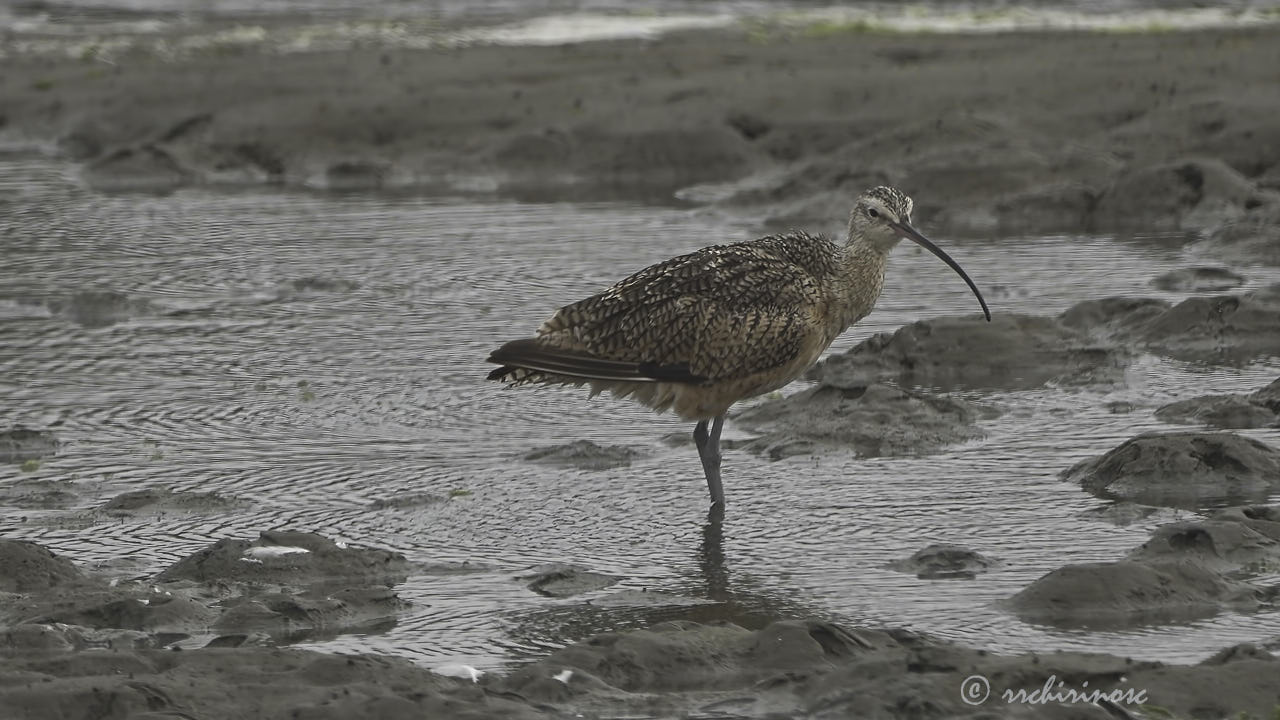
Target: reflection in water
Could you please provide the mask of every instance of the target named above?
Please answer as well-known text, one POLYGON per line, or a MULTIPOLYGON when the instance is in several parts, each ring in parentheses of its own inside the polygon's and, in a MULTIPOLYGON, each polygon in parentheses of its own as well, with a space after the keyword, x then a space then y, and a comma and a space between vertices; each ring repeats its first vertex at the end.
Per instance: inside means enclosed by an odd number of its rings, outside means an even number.
MULTIPOLYGON (((1280 634, 1280 613, 1222 614, 1190 626, 1105 633, 1067 632, 1020 623, 994 604, 1062 563, 1115 559, 1144 540, 1155 517, 1122 528, 1078 516, 1101 503, 1057 478, 1057 472, 1140 431, 1164 428, 1151 409, 1174 398, 1254 389, 1275 378, 1274 362, 1239 369, 1197 367, 1144 356, 1126 371, 1126 387, 965 394, 1005 412, 982 426, 988 437, 927 457, 861 459, 838 453, 773 461, 738 450, 725 453, 728 509, 723 516, 704 513, 705 485, 693 447, 663 445, 666 432, 688 433, 682 421, 558 388, 513 394, 485 380, 487 352, 518 330, 538 324, 566 298, 585 296, 650 263, 711 243, 749 238, 753 233, 704 212, 614 205, 528 204, 189 189, 163 197, 89 195, 43 159, 0 157, 0 398, 0 427, 53 428, 64 445, 33 471, 0 464, 0 497, 27 497, 0 503, 0 534, 39 541, 85 565, 128 576, 148 575, 216 540, 290 528, 400 551, 424 568, 397 589, 412 606, 384 631, 311 642, 332 649, 391 652, 433 664, 445 661, 487 667, 545 652, 589 633, 679 618, 760 626, 778 617, 815 616, 853 625, 904 626, 995 650, 1102 650, 1165 660, 1197 660, 1215 647, 1280 634), (958 542, 1006 564, 972 581, 927 581, 883 567, 933 542, 958 542), (570 599, 542 598, 514 579, 527 567, 560 561, 624 578, 616 587, 570 599), (631 465, 595 471, 562 469, 523 461, 529 451, 582 439, 634 449, 631 465), (103 514, 101 504, 122 492, 151 487, 224 496, 229 502, 207 511, 103 514), (611 607, 611 593, 665 593, 664 602, 611 607)), ((994 313, 1055 313, 1082 299, 1139 292, 1152 276, 1199 261, 1182 250, 1084 236, 969 242, 938 238, 986 291, 994 313)), ((835 345, 834 352, 918 318, 973 311, 968 289, 931 256, 903 247, 895 254, 880 307, 835 345)), ((1244 267, 1250 288, 1277 279, 1276 268, 1244 267)), ((1277 444, 1280 430, 1248 433, 1277 444)), ((726 440, 743 437, 730 419, 726 440)))
POLYGON ((720 602, 732 602, 723 547, 723 527, 725 506, 722 502, 710 505, 707 518, 703 526, 702 542, 699 548, 699 565, 702 577, 706 584, 705 597, 720 602))

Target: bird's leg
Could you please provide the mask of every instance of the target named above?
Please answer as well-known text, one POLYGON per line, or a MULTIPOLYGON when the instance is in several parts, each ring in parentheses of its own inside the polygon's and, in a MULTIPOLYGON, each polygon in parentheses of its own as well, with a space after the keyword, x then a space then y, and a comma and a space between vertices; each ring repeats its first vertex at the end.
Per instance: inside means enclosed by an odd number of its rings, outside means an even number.
POLYGON ((708 421, 704 420, 697 424, 694 431, 694 439, 697 446, 706 477, 713 507, 718 506, 723 507, 725 503, 720 472, 721 455, 720 450, 720 437, 725 419, 725 415, 719 415, 712 422, 708 433, 708 421))

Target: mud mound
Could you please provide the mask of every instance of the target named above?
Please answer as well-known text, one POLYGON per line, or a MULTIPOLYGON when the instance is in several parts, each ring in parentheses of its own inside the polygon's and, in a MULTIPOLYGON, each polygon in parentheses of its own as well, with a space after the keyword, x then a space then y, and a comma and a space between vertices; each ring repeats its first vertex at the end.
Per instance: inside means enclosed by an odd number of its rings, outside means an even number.
POLYGON ((1280 284, 1240 295, 1194 297, 1180 303, 1139 328, 1135 336, 1149 349, 1160 354, 1183 360, 1235 364, 1251 361, 1259 358, 1280 356, 1280 284))
POLYGON ((1200 423, 1219 428, 1233 429, 1269 427, 1280 427, 1280 378, 1262 389, 1250 394, 1207 395, 1168 404, 1156 409, 1156 417, 1167 422, 1190 424, 1200 423))
POLYGON ((552 597, 568 597, 608 587, 618 582, 620 577, 590 571, 576 566, 563 564, 552 564, 533 568, 531 573, 517 577, 526 582, 529 589, 541 595, 552 597))
POLYGON ((14 507, 36 509, 66 508, 78 499, 74 484, 70 482, 30 478, 21 478, 0 488, 0 503, 14 507))
POLYGON ((1280 265, 1280 209, 1274 206, 1255 209, 1244 217, 1213 230, 1205 240, 1197 245, 1198 249, 1204 250, 1218 258, 1231 263, 1280 265))
POLYGON ((341 546, 319 535, 299 532, 265 531, 256 541, 224 539, 174 564, 156 576, 160 582, 187 579, 203 583, 216 582, 264 582, 302 586, 339 581, 352 581, 387 584, 402 583, 409 573, 409 565, 403 555, 385 550, 341 546))
POLYGON ((150 636, 165 635, 184 637, 205 633, 221 612, 187 593, 148 587, 139 583, 113 586, 78 586, 74 592, 52 593, 25 598, 10 608, 9 619, 20 618, 26 622, 57 623, 100 630, 127 630, 142 633, 132 644, 142 643, 154 646, 159 644, 150 636))
POLYGON ((441 504, 449 501, 449 497, 426 492, 405 492, 391 495, 385 498, 378 498, 369 503, 369 507, 374 510, 397 509, 407 509, 441 504))
POLYGON ((1261 598, 1261 592, 1246 584, 1230 581, 1212 571, 1191 563, 1149 563, 1126 560, 1117 562, 1073 564, 1052 571, 1007 600, 1010 608, 1024 621, 1065 627, 1118 628, 1144 624, 1177 622, 1211 616, 1226 607, 1244 610, 1254 609, 1261 598))
POLYGON ((1218 519, 1167 524, 1156 529, 1151 538, 1129 554, 1128 559, 1154 563, 1171 561, 1192 563, 1209 570, 1221 573, 1231 572, 1255 574, 1280 572, 1280 523, 1269 523, 1272 527, 1253 528, 1233 517, 1220 515, 1218 519))
POLYGON ((1280 201, 1280 196, 1257 187, 1254 183, 1220 160, 1192 158, 1165 163, 1131 168, 1119 174, 1111 185, 1099 197, 1092 219, 1096 225, 1111 228, 1135 227, 1146 231, 1159 229, 1214 228, 1225 222, 1243 217, 1248 209, 1280 201))
POLYGON ((84 580, 84 575, 68 560, 58 556, 41 546, 27 541, 0 539, 0 592, 27 593, 45 590, 61 585, 76 583, 84 580))
POLYGON ((148 513, 183 512, 195 513, 208 512, 223 512, 241 507, 245 504, 216 492, 198 493, 181 491, 177 492, 165 487, 152 487, 123 493, 109 500, 100 509, 108 514, 121 515, 148 513))
POLYGON ((312 297, 330 294, 341 294, 353 292, 361 287, 358 282, 338 277, 320 276, 306 276, 294 279, 282 285, 277 292, 277 298, 283 300, 312 297))
POLYGON ((1000 566, 1000 562, 964 547, 944 544, 932 544, 918 551, 908 558, 890 563, 887 567, 893 570, 916 575, 919 579, 973 579, 979 574, 1000 566))
POLYGON ((0 463, 18 463, 55 454, 60 444, 53 432, 46 430, 35 430, 18 426, 0 432, 0 463))
POLYGON ((1078 303, 1062 313, 1057 318, 1063 325, 1102 339, 1114 342, 1129 338, 1135 330, 1167 312, 1171 306, 1167 301, 1149 298, 1112 297, 1078 303))
POLYGON ((401 557, 388 551, 344 548, 310 533, 265 533, 258 542, 223 541, 176 564, 153 581, 107 581, 82 575, 70 563, 31 543, 0 540, 0 592, 19 592, 0 603, 0 624, 60 623, 75 629, 60 640, 29 632, 8 643, 79 647, 108 646, 157 647, 211 632, 260 635, 272 643, 348 632, 375 632, 392 624, 406 605, 388 586, 405 578, 407 565, 401 557))
MULTIPOLYGON (((1095 193, 1082 184, 1062 179, 1108 177, 1120 167, 1113 157, 1075 145, 1056 143, 1007 114, 945 109, 914 121, 890 123, 874 132, 853 133, 856 139, 827 151, 813 153, 788 168, 766 171, 720 198, 725 205, 768 208, 770 226, 827 222, 847 215, 849 201, 862 187, 887 183, 912 188, 919 214, 946 228, 967 231, 1007 231, 1047 227, 1079 227, 1086 223, 1095 193)), ((789 133, 781 132, 767 144, 782 142, 789 133)))
MULTIPOLYGON (((750 686, 777 673, 830 667, 835 661, 848 660, 881 648, 897 645, 886 633, 846 630, 838 626, 818 621, 780 620, 754 633, 734 625, 713 626, 684 621, 657 624, 652 629, 599 635, 589 641, 560 650, 535 665, 515 672, 501 686, 536 700, 546 698, 548 671, 557 668, 576 668, 588 683, 602 683, 628 693, 642 693, 739 688, 750 686)), ((573 680, 548 687, 563 698, 573 691, 575 684, 573 680)))
POLYGON ((11 685, 0 688, 0 704, 17 717, 50 720, 76 720, 105 717, 103 708, 110 708, 110 717, 147 718, 176 717, 296 718, 347 720, 362 718, 393 720, 428 717, 446 717, 474 720, 485 718, 542 718, 550 715, 515 699, 490 696, 474 683, 438 677, 404 659, 369 655, 329 655, 310 651, 263 648, 213 648, 179 653, 158 650, 84 652, 72 667, 65 660, 74 654, 39 660, 11 659, 2 664, 7 674, 21 670, 42 681, 11 685))
POLYGON ((113 291, 82 291, 62 299, 51 301, 49 305, 52 312, 60 314, 73 322, 87 328, 97 328, 108 327, 117 323, 149 314, 153 311, 151 304, 145 300, 132 298, 125 294, 113 291))
POLYGON ((395 615, 409 606, 389 587, 371 587, 334 590, 309 590, 299 593, 282 591, 243 595, 225 600, 220 604, 221 612, 211 626, 219 632, 262 633, 274 639, 290 641, 314 637, 317 633, 333 635, 354 632, 374 632, 394 624, 395 615))
POLYGON ((1235 365, 1270 356, 1280 356, 1280 284, 1242 294, 1192 297, 1174 306, 1160 300, 1145 298, 1108 298, 1080 303, 1061 314, 1058 319, 1068 327, 1082 331, 1102 341, 1121 344, 1181 360, 1235 365))
POLYGON ((1179 432, 1166 434, 1143 435, 1130 439, 1104 455, 1080 462, 1060 475, 1063 480, 1080 483, 1085 490, 1101 498, 1130 500, 1138 503, 1190 509, 1266 501, 1271 493, 1280 487, 1280 451, 1255 440, 1228 433, 1179 432))
POLYGON ((563 467, 585 470, 601 470, 629 466, 632 460, 640 454, 634 450, 624 446, 601 446, 588 440, 579 440, 568 444, 558 445, 536 449, 524 455, 524 460, 563 467))
POLYGON ((1225 291, 1238 287, 1244 283, 1244 277, 1226 268, 1214 267, 1191 267, 1171 271, 1156 277, 1150 282, 1155 288, 1172 292, 1189 292, 1196 293, 1225 291))
POLYGON ((82 177, 91 188, 104 192, 128 192, 165 193, 195 181, 195 173, 186 167, 168 150, 158 145, 148 143, 141 146, 120 148, 88 164, 83 170, 82 177))
POLYGON ((980 438, 985 435, 976 425, 978 418, 993 416, 995 412, 961 400, 877 384, 869 387, 844 389, 824 384, 785 398, 766 401, 735 416, 735 423, 760 434, 756 438, 740 443, 724 443, 728 447, 742 446, 775 459, 823 450, 852 450, 862 457, 928 454, 948 445, 980 438))
POLYGON ((945 317, 911 323, 890 334, 877 334, 842 354, 833 356, 811 370, 807 377, 837 388, 854 388, 889 379, 900 384, 944 389, 971 388, 1010 390, 1037 388, 1051 382, 1066 384, 1120 384, 1131 355, 1122 349, 1103 346, 1082 332, 1066 326, 1052 318, 1013 314, 998 314, 989 323, 980 317, 945 317))

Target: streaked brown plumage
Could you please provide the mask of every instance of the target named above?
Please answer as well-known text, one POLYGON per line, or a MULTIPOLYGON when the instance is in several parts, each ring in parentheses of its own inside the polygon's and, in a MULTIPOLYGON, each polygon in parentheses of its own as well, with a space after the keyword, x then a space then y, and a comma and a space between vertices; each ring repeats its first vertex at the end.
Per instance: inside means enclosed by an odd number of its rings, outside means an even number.
POLYGON ((893 188, 876 187, 860 195, 850 216, 848 235, 843 247, 822 236, 796 231, 745 242, 709 247, 647 267, 600 293, 560 309, 538 329, 536 337, 507 342, 487 359, 501 366, 487 376, 516 386, 530 384, 591 385, 592 395, 607 390, 618 397, 629 397, 660 412, 671 410, 684 419, 698 421, 695 435, 714 504, 724 504, 719 474, 719 434, 728 408, 736 401, 781 388, 801 375, 843 331, 871 312, 881 292, 889 252, 904 237, 923 245, 964 277, 990 319, 982 294, 955 262, 910 226, 911 199, 893 188))

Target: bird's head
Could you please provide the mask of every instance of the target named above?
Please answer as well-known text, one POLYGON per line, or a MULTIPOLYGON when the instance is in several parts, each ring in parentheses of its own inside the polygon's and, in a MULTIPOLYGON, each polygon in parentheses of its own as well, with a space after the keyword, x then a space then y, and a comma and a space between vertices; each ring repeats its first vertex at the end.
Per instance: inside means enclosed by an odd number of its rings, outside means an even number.
POLYGON ((849 220, 850 240, 857 238, 883 252, 890 252, 905 236, 900 227, 910 228, 913 200, 897 189, 886 186, 878 186, 865 191, 857 199, 849 220))
POLYGON ((857 199, 849 221, 849 242, 867 245, 883 253, 887 253, 905 238, 923 247, 942 260, 962 277, 979 301, 987 320, 990 321, 990 312, 984 299, 977 287, 964 270, 946 253, 912 226, 910 217, 913 207, 912 199, 894 187, 877 186, 862 193, 857 199))

